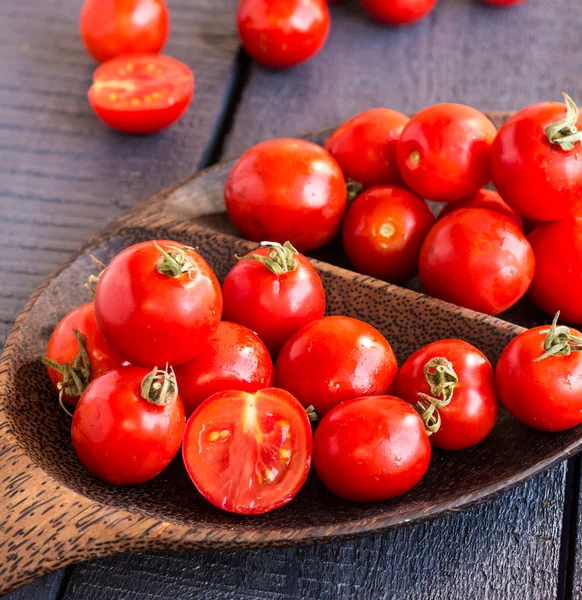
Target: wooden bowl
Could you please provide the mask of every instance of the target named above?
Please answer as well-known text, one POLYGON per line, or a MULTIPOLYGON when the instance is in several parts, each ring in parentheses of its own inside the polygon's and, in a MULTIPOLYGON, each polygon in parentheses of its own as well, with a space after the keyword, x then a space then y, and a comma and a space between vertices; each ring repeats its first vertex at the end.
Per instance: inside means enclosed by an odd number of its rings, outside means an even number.
MULTIPOLYGON (((513 486, 554 465, 580 449, 582 428, 551 435, 527 429, 503 411, 491 436, 481 445, 463 452, 449 453, 436 451, 426 478, 406 496, 386 503, 367 505, 344 502, 325 490, 314 473, 292 504, 270 514, 254 517, 239 517, 215 509, 196 492, 178 458, 163 474, 143 486, 120 488, 106 485, 92 477, 77 460, 70 442, 70 421, 61 411, 40 360, 53 327, 69 310, 89 300, 82 284, 93 268, 88 254, 93 253, 106 262, 127 245, 153 238, 172 238, 197 247, 222 279, 234 263, 234 256, 257 246, 234 236, 223 213, 223 185, 233 163, 225 163, 210 169, 136 206, 129 214, 118 219, 38 289, 17 320, 0 361, 0 594, 69 563, 120 552, 159 550, 250 548, 311 543, 375 533, 464 509, 513 486)), ((459 337, 479 347, 494 363, 507 342, 522 330, 516 325, 474 312, 319 261, 314 261, 327 289, 329 314, 344 314, 366 320, 383 332, 393 345, 400 363, 418 347, 441 338, 459 337)), ((320 254, 341 262, 342 256, 328 249, 320 254)), ((312 139, 321 140, 327 132, 321 132, 312 139)))

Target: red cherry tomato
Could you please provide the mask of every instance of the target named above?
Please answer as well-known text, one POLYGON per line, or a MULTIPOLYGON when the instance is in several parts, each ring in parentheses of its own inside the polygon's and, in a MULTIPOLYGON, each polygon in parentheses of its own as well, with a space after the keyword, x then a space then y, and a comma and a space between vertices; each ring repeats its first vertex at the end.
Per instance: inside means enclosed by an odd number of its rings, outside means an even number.
POLYGON ((534 428, 546 431, 561 431, 582 423, 582 355, 579 351, 582 333, 576 330, 565 327, 557 327, 557 314, 551 327, 547 326, 537 327, 524 332, 512 340, 503 351, 496 368, 496 385, 501 402, 510 413, 522 422, 534 428))
POLYGON ((398 375, 396 383, 396 395, 420 409, 429 428, 435 428, 429 440, 436 447, 448 450, 460 450, 477 444, 487 437, 495 425, 498 409, 493 369, 489 361, 477 348, 463 341, 453 339, 434 342, 420 349, 407 359, 398 375), (438 403, 448 403, 444 406, 438 406, 438 403), (431 402, 434 397, 438 402, 431 402))
POLYGON ((311 465, 312 443, 311 426, 306 412, 293 396, 284 390, 268 388, 252 394, 239 391, 227 391, 215 394, 200 405, 188 421, 183 444, 183 459, 190 478, 201 494, 214 505, 224 510, 241 514, 260 514, 279 508, 292 500, 306 480, 311 465))
POLYGON ((314 466, 322 482, 334 493, 344 499, 357 502, 380 502, 405 494, 421 480, 429 467, 431 456, 431 446, 422 420, 414 409, 401 399, 390 396, 374 396, 353 399, 336 406, 320 422, 315 432, 313 454, 314 466))
POLYGON ((273 362, 265 345, 250 329, 234 323, 221 322, 216 330, 209 338, 201 354, 189 362, 178 366, 175 371, 181 397, 188 417, 205 399, 216 393, 229 390, 238 390, 251 393, 272 386, 274 377, 273 362))
POLYGON ((403 131, 397 147, 397 162, 404 180, 411 189, 424 198, 441 202, 455 201, 472 195, 489 182, 490 178, 491 146, 496 134, 496 129, 489 119, 476 109, 461 104, 438 104, 420 111, 408 124, 403 131))
POLYGON ((62 393, 62 400, 71 406, 75 406, 86 387, 88 383, 106 372, 123 364, 125 359, 107 342, 97 328, 93 302, 82 305, 70 312, 58 323, 49 340, 44 360, 51 383, 57 392, 62 393), (75 382, 75 375, 82 385, 75 382))
POLYGON ((346 179, 350 179, 361 184, 365 189, 377 185, 398 184, 402 182, 396 161, 396 148, 398 140, 409 118, 401 113, 393 110, 382 108, 376 108, 361 113, 347 121, 332 133, 325 143, 325 147, 338 162, 346 179))
POLYGON ((82 8, 80 20, 80 31, 83 42, 90 55, 98 62, 103 62, 124 54, 147 53, 157 54, 163 49, 169 32, 169 14, 164 0, 85 0, 82 8))
POLYGON ((379 186, 362 193, 349 208, 343 227, 343 246, 350 261, 359 272, 394 283, 400 283, 416 275, 420 250, 426 236, 436 221, 424 200, 415 194, 397 186, 379 186))
POLYGON ((275 369, 276 384, 292 393, 306 408, 313 406, 318 416, 322 417, 337 404, 356 397, 382 394, 391 392, 398 369, 395 356, 389 343, 381 333, 369 324, 353 318, 341 316, 331 316, 312 322, 295 333, 283 347, 276 362, 275 369))
POLYGON ((436 6, 437 0, 362 0, 363 7, 369 15, 379 22, 391 25, 406 25, 411 24, 427 16, 436 6))
POLYGON ((326 303, 324 287, 318 274, 307 258, 295 251, 293 247, 287 243, 282 246, 274 245, 264 246, 248 254, 231 269, 223 284, 224 312, 224 319, 244 325, 257 333, 273 355, 277 354, 289 337, 299 329, 310 322, 323 317, 326 303))
POLYGON ((221 321, 222 298, 219 284, 211 268, 195 250, 177 242, 164 240, 143 242, 129 247, 116 256, 100 275, 95 294, 95 315, 100 330, 108 341, 132 363, 151 367, 169 364, 175 366, 190 360, 203 351, 205 343, 221 321))
POLYGON ((419 265, 419 272, 421 283, 430 295, 461 306, 492 315, 497 315, 515 304, 526 292, 534 276, 535 259, 530 245, 521 230, 508 218, 495 211, 478 208, 467 208, 454 211, 438 222, 429 233, 421 250, 419 265))
POLYGON ((539 221, 557 220, 568 215, 582 199, 582 147, 579 142, 573 143, 560 141, 582 127, 582 120, 573 101, 567 96, 567 109, 563 104, 551 102, 533 105, 518 112, 501 127, 492 148, 492 176, 495 186, 507 204, 522 216, 539 221), (548 130, 554 142, 549 141, 548 130), (557 123, 551 131, 547 128, 557 123))
POLYGON ((237 13, 237 27, 242 44, 247 53, 256 61, 268 67, 277 68, 291 68, 314 57, 324 46, 330 30, 330 16, 326 0, 240 0, 237 13))
POLYGON ((481 0, 485 3, 492 6, 498 7, 502 7, 511 6, 523 3, 527 0, 481 0))
POLYGON ((182 116, 190 104, 194 91, 194 77, 188 66, 175 59, 164 56, 142 54, 118 57, 103 64, 94 72, 92 85, 88 94, 89 101, 97 116, 107 125, 122 132, 133 134, 150 134, 167 128, 182 116))
POLYGON ((232 169, 225 186, 225 201, 228 214, 235 227, 246 237, 255 241, 268 240, 281 243, 289 241, 300 251, 314 250, 329 242, 339 230, 347 204, 347 198, 345 181, 339 165, 327 151, 313 143, 297 139, 278 139, 260 143, 245 152, 232 169))
POLYGON ((186 422, 183 406, 176 389, 174 376, 163 371, 150 371, 144 368, 130 366, 112 370, 93 381, 80 399, 74 414, 72 424, 72 442, 77 455, 86 468, 102 481, 116 485, 133 485, 143 483, 158 475, 172 460, 179 450, 186 422), (144 397, 143 385, 147 383, 149 391, 144 397))
POLYGON ((499 194, 495 191, 487 189, 481 189, 470 197, 450 203, 444 205, 439 215, 439 219, 456 210, 462 208, 484 208, 496 211, 510 218, 519 228, 523 230, 524 226, 522 218, 505 203, 499 194))

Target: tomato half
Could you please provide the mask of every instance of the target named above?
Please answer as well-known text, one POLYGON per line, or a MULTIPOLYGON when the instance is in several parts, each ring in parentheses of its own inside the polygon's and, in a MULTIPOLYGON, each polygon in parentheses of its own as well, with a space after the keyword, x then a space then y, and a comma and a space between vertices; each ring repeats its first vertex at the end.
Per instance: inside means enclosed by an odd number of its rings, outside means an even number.
POLYGON ((292 500, 306 480, 311 463, 312 445, 311 426, 306 412, 293 396, 284 390, 268 388, 252 394, 239 391, 228 391, 215 394, 200 405, 188 421, 183 444, 183 459, 190 478, 201 494, 214 505, 224 510, 241 514, 260 514, 279 508, 292 500))
POLYGON ((375 19, 380 22, 392 25, 406 25, 411 24, 425 17, 433 10, 437 3, 437 0, 362 0, 363 6, 367 13, 375 19))
POLYGON ((133 134, 151 134, 166 128, 178 120, 188 108, 194 93, 194 77, 188 66, 178 60, 165 56, 143 54, 123 56, 108 61, 97 68, 93 76, 93 83, 88 93, 88 99, 97 116, 107 125, 122 132, 133 134))

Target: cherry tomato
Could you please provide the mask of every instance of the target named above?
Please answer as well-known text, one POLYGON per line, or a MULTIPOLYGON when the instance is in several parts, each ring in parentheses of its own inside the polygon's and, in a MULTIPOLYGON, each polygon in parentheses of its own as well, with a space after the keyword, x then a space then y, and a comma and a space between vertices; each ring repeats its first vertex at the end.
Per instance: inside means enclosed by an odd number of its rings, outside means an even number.
POLYGON ((57 392, 62 393, 62 400, 71 406, 75 406, 89 382, 114 368, 121 366, 125 360, 105 339, 97 327, 94 311, 94 306, 92 302, 83 305, 70 312, 58 323, 49 340, 45 357, 43 361, 47 367, 47 372, 53 386, 57 392))
POLYGON ((328 36, 330 28, 330 16, 326 0, 240 0, 237 13, 237 26, 242 44, 247 53, 256 61, 268 67, 277 68, 290 68, 310 59, 322 49, 328 36))
POLYGON ((158 54, 165 44, 169 31, 169 14, 164 0, 85 0, 82 8, 80 20, 80 31, 83 42, 90 55, 98 62, 103 62, 123 54, 146 53, 158 54))
POLYGON ((582 199, 582 145, 578 142, 563 141, 570 135, 582 136, 577 130, 582 129, 582 120, 578 115, 577 107, 567 95, 566 105, 552 102, 533 105, 518 112, 501 127, 492 148, 492 177, 496 188, 509 206, 522 216, 539 221, 550 221, 566 217, 582 199))
POLYGON ((107 125, 122 132, 133 134, 147 134, 154 133, 168 127, 182 116, 190 104, 194 91, 194 77, 188 66, 175 59, 164 56, 142 54, 141 55, 124 56, 111 60, 97 68, 93 76, 93 83, 88 94, 89 101, 97 116, 107 125))
POLYGON ((523 230, 524 226, 522 218, 505 203, 499 194, 495 191, 487 189, 481 189, 470 197, 450 203, 444 205, 439 215, 439 219, 456 210, 462 208, 484 208, 496 211, 510 218, 519 228, 523 230))
POLYGON ((433 10, 437 3, 437 0, 362 0, 363 7, 369 15, 379 22, 391 25, 406 25, 411 24, 427 16, 433 10))
POLYGON ((434 342, 420 349, 407 359, 398 375, 396 383, 396 395, 418 408, 429 430, 433 431, 429 441, 436 447, 448 450, 460 450, 477 444, 487 437, 494 427, 498 411, 494 372, 489 360, 475 347, 461 340, 451 339, 434 342))
POLYGON ((407 125, 403 131, 397 147, 397 160, 400 171, 407 185, 420 196, 434 201, 445 202, 458 200, 472 195, 490 181, 491 146, 496 134, 496 129, 489 119, 476 109, 460 104, 438 104, 420 111, 407 125))
POLYGON ((343 499, 358 502, 380 502, 405 494, 421 480, 429 467, 431 456, 431 446, 422 420, 414 409, 401 399, 390 396, 373 396, 349 400, 333 408, 318 425, 314 437, 313 461, 316 472, 326 487, 343 499))
POLYGON ((557 325, 558 314, 556 314, 552 326, 537 327, 524 332, 512 340, 503 351, 496 368, 496 385, 501 402, 510 413, 522 422, 534 428, 546 431, 559 431, 570 428, 582 423, 582 355, 580 351, 582 340, 582 332, 557 325))
POLYGON ((542 224, 534 229, 528 237, 536 259, 536 271, 528 295, 537 306, 550 315, 560 310, 563 320, 573 323, 582 323, 582 215, 554 222, 542 224))
POLYGON ((225 201, 228 214, 235 227, 246 237, 255 241, 268 240, 281 243, 289 241, 300 251, 314 250, 329 242, 339 230, 347 205, 346 184, 339 165, 327 151, 313 143, 297 139, 278 139, 260 143, 243 154, 230 173, 225 186, 225 201))
POLYGON ((492 6, 499 7, 513 6, 514 5, 520 4, 526 1, 527 0, 481 0, 485 3, 492 6))
POLYGON ((318 416, 322 417, 337 404, 356 397, 383 394, 391 391, 397 374, 397 361, 390 345, 384 336, 372 326, 357 319, 341 316, 331 316, 312 322, 295 333, 283 347, 275 364, 275 379, 278 386, 291 392, 306 408, 313 406, 318 416))
POLYGON ((282 246, 275 244, 269 244, 249 253, 232 268, 223 283, 224 319, 244 325, 257 333, 273 355, 277 354, 289 337, 299 329, 310 322, 323 317, 326 304, 324 287, 318 274, 307 258, 300 254, 287 242, 282 246))
POLYGON ((175 366, 190 360, 203 351, 208 338, 216 329, 221 319, 222 298, 219 284, 211 268, 195 250, 177 242, 164 240, 143 242, 129 247, 116 256, 100 275, 95 294, 95 313, 98 327, 110 344, 116 348, 132 363, 151 367, 168 364, 175 366))
POLYGON ((419 262, 419 272, 421 283, 430 295, 461 306, 492 315, 497 315, 515 304, 526 292, 534 276, 535 259, 531 246, 521 230, 508 218, 495 211, 479 208, 467 208, 454 211, 438 222, 429 233, 421 250, 419 262))
POLYGON ((361 113, 341 125, 326 141, 325 147, 338 162, 346 179, 350 179, 361 184, 365 189, 376 185, 397 184, 402 182, 396 161, 396 148, 398 140, 409 118, 401 113, 393 110, 382 108, 376 108, 361 113))
POLYGON ((311 426, 306 412, 293 396, 284 390, 268 388, 252 394, 239 391, 227 391, 214 394, 199 406, 188 421, 183 444, 183 459, 189 475, 199 492, 212 504, 224 510, 241 514, 260 514, 276 509, 290 502, 304 484, 310 468, 312 451, 311 426))
POLYGON ((250 329, 237 324, 223 321, 209 338, 201 354, 191 361, 176 367, 176 377, 187 417, 206 399, 215 393, 230 390, 238 390, 251 393, 272 386, 274 377, 273 363, 265 344, 250 329))
POLYGON ((133 485, 143 483, 158 475, 172 460, 179 450, 186 422, 183 406, 177 392, 174 375, 160 370, 150 370, 140 367, 129 366, 111 370, 93 381, 80 399, 74 414, 72 424, 72 442, 79 459, 89 471, 104 482, 116 485, 133 485))
POLYGON ((342 231, 343 245, 349 260, 359 272, 394 283, 404 282, 416 274, 420 250, 426 236, 436 221, 424 200, 415 194, 397 186, 379 186, 370 189, 358 196, 347 212, 342 231))

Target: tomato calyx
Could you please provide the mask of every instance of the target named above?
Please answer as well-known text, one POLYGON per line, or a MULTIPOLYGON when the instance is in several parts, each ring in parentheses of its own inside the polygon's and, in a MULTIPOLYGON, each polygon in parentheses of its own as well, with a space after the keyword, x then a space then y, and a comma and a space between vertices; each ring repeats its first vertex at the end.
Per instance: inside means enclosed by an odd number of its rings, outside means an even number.
POLYGON ((157 406, 167 406, 175 402, 177 396, 178 388, 176 378, 173 369, 158 369, 156 365, 152 370, 143 380, 141 386, 141 395, 147 401, 157 406))
POLYGON ((99 281, 100 276, 106 266, 103 262, 93 255, 89 255, 91 260, 98 270, 100 272, 96 275, 90 274, 84 286, 90 293, 94 297, 96 292, 96 288, 99 281))
POLYGON ((159 250, 162 255, 164 260, 155 267, 160 274, 172 277, 177 278, 184 274, 189 274, 194 267, 194 265, 187 254, 187 250, 192 250, 192 248, 187 246, 177 247, 173 247, 167 251, 160 247, 157 242, 154 242, 155 247, 159 250))
POLYGON ((582 338, 573 335, 567 326, 558 326, 557 324, 560 314, 559 310, 555 315, 550 328, 541 332, 543 334, 547 334, 544 343, 544 347, 545 353, 533 360, 539 362, 551 356, 567 356, 574 352, 582 351, 582 338))
POLYGON ((298 266, 294 256, 299 253, 288 240, 283 244, 275 242, 262 241, 261 246, 270 246, 269 255, 265 256, 258 254, 253 254, 243 257, 237 257, 238 260, 256 260, 266 267, 276 275, 281 275, 288 272, 294 271, 298 266))
POLYGON ((314 406, 315 405, 310 405, 305 409, 310 422, 313 423, 318 421, 319 417, 314 406))
POLYGON ((582 148, 582 132, 577 130, 577 123, 579 112, 577 105, 567 93, 563 93, 567 110, 566 115, 563 119, 546 127, 545 132, 547 137, 551 144, 558 144, 564 151, 572 151, 578 142, 582 148))
POLYGON ((364 186, 359 182, 352 179, 348 179, 346 183, 347 200, 348 206, 352 204, 357 197, 363 192, 364 186))

